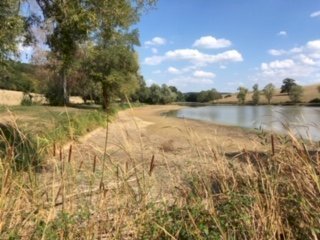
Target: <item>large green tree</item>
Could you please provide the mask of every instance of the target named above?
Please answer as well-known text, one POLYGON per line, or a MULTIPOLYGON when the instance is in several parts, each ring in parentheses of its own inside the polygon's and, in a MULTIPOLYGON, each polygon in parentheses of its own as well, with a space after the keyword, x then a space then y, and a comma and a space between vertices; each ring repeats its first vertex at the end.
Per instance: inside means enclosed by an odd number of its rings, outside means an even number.
POLYGON ((100 83, 102 87, 103 103, 103 108, 108 111, 112 99, 128 96, 134 93, 139 84, 138 75, 139 66, 137 56, 133 49, 123 44, 114 44, 107 47, 94 47, 91 51, 86 64, 89 77, 96 82, 100 83))
POLYGON ((101 48, 110 48, 110 44, 118 40, 118 36, 125 36, 129 42, 135 41, 137 34, 127 34, 129 28, 140 19, 139 17, 143 9, 148 6, 152 6, 156 0, 135 0, 131 1, 125 0, 36 0, 41 9, 45 24, 49 23, 52 28, 47 37, 47 43, 60 61, 59 74, 60 72, 60 81, 63 88, 63 102, 68 104, 67 78, 68 73, 75 57, 79 43, 91 40, 100 47, 101 51, 105 51, 101 48))
POLYGON ((0 67, 3 67, 10 55, 17 53, 17 48, 18 42, 22 40, 22 35, 24 31, 25 22, 23 18, 19 15, 20 7, 20 0, 1 0, 0 3, 0 67))
POLYGON ((281 93, 288 93, 288 95, 292 87, 298 85, 295 82, 295 80, 290 78, 287 78, 283 80, 283 85, 281 87, 281 93))

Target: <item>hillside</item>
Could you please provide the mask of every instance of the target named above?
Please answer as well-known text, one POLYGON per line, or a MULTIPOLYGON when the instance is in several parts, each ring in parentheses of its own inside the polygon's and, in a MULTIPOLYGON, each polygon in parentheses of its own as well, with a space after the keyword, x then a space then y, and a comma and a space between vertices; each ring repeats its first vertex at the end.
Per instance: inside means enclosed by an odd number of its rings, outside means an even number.
MULTIPOLYGON (((312 84, 314 85, 303 86, 304 91, 302 99, 302 103, 303 102, 307 103, 316 98, 320 98, 320 95, 317 89, 317 86, 320 85, 320 84, 312 84)), ((273 98, 272 99, 271 103, 278 104, 285 103, 291 100, 289 98, 286 93, 280 93, 280 89, 277 89, 275 94, 273 98)), ((237 97, 237 93, 233 93, 235 94, 231 94, 231 97, 220 99, 215 102, 219 103, 237 103, 238 101, 237 97)), ((249 92, 246 97, 246 103, 250 103, 252 99, 252 92, 249 92)), ((267 101, 263 94, 261 94, 260 97, 260 103, 267 103, 267 101)))
POLYGON ((0 89, 13 90, 17 91, 30 92, 40 92, 40 85, 41 81, 36 75, 35 71, 37 70, 35 65, 17 62, 12 61, 8 61, 6 66, 0 70, 0 89))

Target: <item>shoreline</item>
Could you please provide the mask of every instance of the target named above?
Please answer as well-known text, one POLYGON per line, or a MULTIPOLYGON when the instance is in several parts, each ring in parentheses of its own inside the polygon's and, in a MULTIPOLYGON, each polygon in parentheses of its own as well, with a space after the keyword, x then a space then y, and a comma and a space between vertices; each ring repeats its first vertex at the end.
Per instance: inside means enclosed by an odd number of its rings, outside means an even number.
POLYGON ((292 106, 311 107, 320 107, 320 103, 295 103, 297 104, 291 103, 273 103, 269 104, 265 103, 256 104, 248 103, 240 104, 236 102, 217 102, 209 103, 189 102, 176 102, 178 103, 173 103, 180 106, 199 107, 202 106, 217 106, 222 105, 241 106, 292 106))
MULTIPOLYGON (((191 119, 185 119, 169 116, 164 113, 184 108, 186 106, 172 105, 155 105, 153 106, 146 106, 132 109, 132 114, 143 121, 150 122, 152 123, 145 129, 148 135, 156 135, 169 141, 183 142, 183 137, 188 130, 191 130, 199 139, 203 139, 213 144, 226 151, 237 151, 245 149, 251 150, 264 149, 262 145, 258 143, 258 135, 255 129, 244 128, 237 126, 226 125, 204 121, 191 119)), ((124 112, 118 114, 122 115, 127 114, 124 112)))

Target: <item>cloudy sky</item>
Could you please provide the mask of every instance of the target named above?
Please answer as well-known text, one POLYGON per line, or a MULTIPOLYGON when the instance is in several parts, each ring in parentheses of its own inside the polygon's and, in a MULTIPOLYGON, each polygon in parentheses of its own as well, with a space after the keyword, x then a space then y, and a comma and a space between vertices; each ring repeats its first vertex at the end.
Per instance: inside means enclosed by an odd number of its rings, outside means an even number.
POLYGON ((174 85, 184 92, 215 88, 221 91, 235 91, 241 85, 250 88, 257 82, 261 88, 272 81, 277 87, 281 85, 283 78, 290 77, 296 79, 300 84, 305 85, 320 82, 320 0, 247 0, 243 1, 235 0, 159 0, 156 9, 150 11, 142 17, 138 27, 140 31, 141 47, 137 48, 140 56, 141 70, 148 84, 152 83, 174 85))

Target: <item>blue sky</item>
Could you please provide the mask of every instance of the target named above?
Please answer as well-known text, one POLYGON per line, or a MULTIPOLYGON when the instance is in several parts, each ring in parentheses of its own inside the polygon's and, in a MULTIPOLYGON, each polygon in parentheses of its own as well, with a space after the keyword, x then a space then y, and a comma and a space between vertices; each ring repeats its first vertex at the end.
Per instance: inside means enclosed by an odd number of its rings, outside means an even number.
POLYGON ((235 91, 240 85, 250 88, 257 82, 261 88, 271 82, 277 86, 281 86, 282 80, 287 77, 295 78, 302 86, 320 82, 320 0, 248 0, 244 1, 234 0, 159 0, 156 9, 150 11, 141 17, 141 21, 137 26, 140 32, 141 47, 137 48, 141 64, 141 72, 148 84, 152 83, 174 85, 183 92, 204 90, 214 88, 221 91, 235 91))

